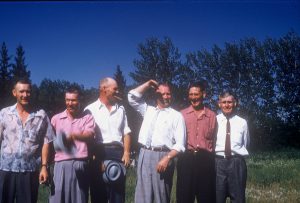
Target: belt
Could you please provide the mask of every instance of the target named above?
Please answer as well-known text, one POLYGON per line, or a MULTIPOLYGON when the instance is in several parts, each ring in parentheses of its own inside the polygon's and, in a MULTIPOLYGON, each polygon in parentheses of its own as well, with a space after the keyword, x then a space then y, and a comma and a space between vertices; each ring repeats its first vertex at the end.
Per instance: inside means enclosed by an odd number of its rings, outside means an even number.
POLYGON ((245 158, 241 155, 237 154, 229 156, 226 157, 224 154, 224 156, 222 155, 215 155, 216 158, 220 159, 224 159, 239 158, 245 158))
POLYGON ((147 150, 161 152, 168 152, 171 150, 165 146, 157 147, 148 147, 144 145, 142 145, 142 148, 147 150))
POLYGON ((122 146, 118 143, 104 143, 103 146, 109 148, 122 148, 122 146))

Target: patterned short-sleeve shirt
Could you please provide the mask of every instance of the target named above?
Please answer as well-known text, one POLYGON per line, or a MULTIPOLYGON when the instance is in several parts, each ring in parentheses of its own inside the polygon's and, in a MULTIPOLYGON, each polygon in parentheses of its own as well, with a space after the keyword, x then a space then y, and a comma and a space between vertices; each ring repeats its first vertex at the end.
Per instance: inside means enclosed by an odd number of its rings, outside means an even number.
POLYGON ((22 122, 18 114, 16 104, 15 105, 5 108, 0 111, 0 143, 1 147, 0 162, 0 170, 18 172, 32 171, 36 171, 40 164, 41 159, 40 158, 43 144, 53 141, 54 136, 54 132, 51 125, 50 121, 47 115, 44 110, 39 110, 35 112, 30 113, 23 127, 22 122))

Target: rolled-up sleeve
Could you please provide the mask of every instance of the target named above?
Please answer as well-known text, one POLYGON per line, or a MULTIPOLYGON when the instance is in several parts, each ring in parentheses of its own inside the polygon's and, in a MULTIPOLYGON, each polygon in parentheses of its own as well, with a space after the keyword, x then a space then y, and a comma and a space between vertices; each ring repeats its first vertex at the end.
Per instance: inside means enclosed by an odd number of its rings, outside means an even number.
POLYGON ((55 134, 49 118, 47 117, 49 116, 45 116, 44 121, 45 125, 44 123, 46 129, 45 131, 46 133, 44 139, 44 144, 46 144, 52 142, 54 140, 54 136, 55 134))

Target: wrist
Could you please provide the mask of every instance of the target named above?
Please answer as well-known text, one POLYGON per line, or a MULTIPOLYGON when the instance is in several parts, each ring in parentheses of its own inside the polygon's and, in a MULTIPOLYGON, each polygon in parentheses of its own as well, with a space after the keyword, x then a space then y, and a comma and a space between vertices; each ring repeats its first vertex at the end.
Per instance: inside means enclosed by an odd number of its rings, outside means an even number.
POLYGON ((166 156, 170 161, 172 159, 172 155, 171 157, 168 153, 166 156))
POLYGON ((48 168, 48 164, 42 164, 41 167, 41 169, 45 168, 46 170, 48 168))

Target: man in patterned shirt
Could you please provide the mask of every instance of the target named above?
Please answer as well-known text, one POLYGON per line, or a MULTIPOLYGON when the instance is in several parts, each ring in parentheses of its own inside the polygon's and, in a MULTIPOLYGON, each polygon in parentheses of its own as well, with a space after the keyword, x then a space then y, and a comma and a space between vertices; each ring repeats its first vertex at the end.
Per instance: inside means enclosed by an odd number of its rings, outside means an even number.
POLYGON ((0 202, 13 202, 32 203, 37 202, 38 188, 39 182, 44 184, 48 179, 47 167, 50 143, 53 141, 53 131, 49 119, 44 110, 34 110, 30 104, 31 88, 31 84, 29 80, 18 80, 15 84, 12 92, 17 101, 15 105, 5 108, 0 111, 0 144, 1 148, 0 167, 0 202), (39 173, 40 166, 41 168, 39 173))

